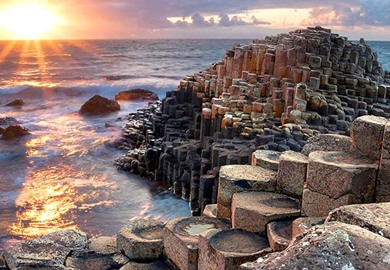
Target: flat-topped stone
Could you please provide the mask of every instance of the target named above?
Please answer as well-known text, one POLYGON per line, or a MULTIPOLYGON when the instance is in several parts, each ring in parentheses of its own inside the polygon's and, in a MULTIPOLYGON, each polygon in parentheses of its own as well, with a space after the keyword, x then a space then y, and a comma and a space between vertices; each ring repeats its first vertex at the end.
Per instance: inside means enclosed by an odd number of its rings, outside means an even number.
POLYGON ((327 216, 330 211, 345 204, 369 203, 374 201, 374 197, 378 162, 374 160, 345 152, 330 152, 319 151, 310 153, 306 185, 303 193, 302 208, 303 215, 312 216, 327 216))
POLYGON ((233 228, 244 229, 252 232, 263 233, 266 231, 266 226, 268 222, 294 217, 300 216, 300 210, 299 205, 295 199, 285 195, 267 192, 243 192, 234 194, 232 205, 232 224, 233 228))
POLYGON ((292 239, 293 239, 300 235, 306 234, 312 227, 323 224, 324 222, 326 217, 302 217, 295 219, 292 223, 292 239))
POLYGON ((326 219, 326 223, 336 221, 350 224, 355 225, 362 227, 387 238, 390 239, 390 226, 389 222, 390 218, 390 203, 378 203, 376 204, 363 204, 351 205, 343 206, 332 211, 326 219))
POLYGON ((360 155, 369 157, 378 160, 380 159, 383 138, 385 126, 388 121, 386 118, 369 115, 365 115, 358 118, 353 121, 351 128, 351 136, 353 143, 353 148, 356 153, 360 155))
POLYGON ((230 230, 210 230, 199 236, 199 254, 198 269, 203 269, 205 270, 210 269, 232 270, 239 269, 239 267, 242 263, 253 260, 271 251, 269 247, 267 239, 256 234, 247 231, 236 229, 232 229, 230 230))
POLYGON ((161 257, 163 250, 163 238, 164 224, 158 221, 150 219, 139 219, 132 222, 120 230, 117 235, 117 249, 128 257, 133 261, 145 262, 159 259, 161 257))
POLYGON ((301 238, 295 241, 284 251, 270 254, 259 258, 256 262, 243 264, 240 269, 247 270, 280 270, 303 269, 379 269, 384 270, 389 269, 390 265, 389 255, 390 245, 390 240, 360 227, 336 222, 324 225, 316 226, 301 238))
POLYGON ((276 171, 278 170, 279 162, 279 158, 281 154, 281 152, 274 151, 268 150, 256 150, 252 155, 252 166, 259 166, 268 169, 276 171))
POLYGON ((277 189, 282 193, 298 198, 302 197, 303 189, 306 178, 307 172, 307 168, 309 160, 307 156, 303 154, 292 151, 286 151, 280 155, 280 161, 279 168, 277 176, 277 189))
POLYGON ((211 217, 212 218, 216 218, 217 216, 217 204, 210 204, 205 207, 203 212, 203 216, 211 217))
POLYGON ((277 221, 271 222, 267 224, 267 237, 271 248, 273 252, 280 251, 281 251, 287 248, 290 243, 292 239, 292 220, 286 220, 284 221, 277 221))
POLYGON ((187 218, 177 218, 168 222, 164 230, 164 240, 165 254, 173 264, 180 269, 183 270, 197 269, 198 255, 198 243, 199 235, 204 232, 211 229, 228 229, 230 226, 226 223, 217 219, 206 217, 191 217, 187 218))
POLYGON ((89 239, 88 244, 88 249, 92 251, 99 254, 104 254, 108 255, 116 253, 117 251, 116 237, 114 237, 100 236, 100 237, 89 239))
POLYGON ((352 139, 348 136, 341 135, 335 134, 319 134, 319 135, 309 138, 302 150, 302 153, 308 156, 311 152, 320 151, 342 151, 347 152, 351 150, 352 146, 352 139))
POLYGON ((256 166, 244 165, 229 165, 227 166, 223 166, 220 171, 217 207, 217 217, 227 220, 231 220, 231 206, 233 194, 238 192, 249 191, 274 191, 276 183, 276 173, 271 170, 256 166))

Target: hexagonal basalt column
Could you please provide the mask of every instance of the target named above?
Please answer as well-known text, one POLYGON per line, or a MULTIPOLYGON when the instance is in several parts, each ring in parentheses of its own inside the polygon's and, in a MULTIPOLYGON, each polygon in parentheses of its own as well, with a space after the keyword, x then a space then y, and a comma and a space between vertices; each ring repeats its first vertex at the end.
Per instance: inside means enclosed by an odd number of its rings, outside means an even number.
POLYGON ((140 219, 142 220, 137 220, 128 225, 124 227, 118 232, 117 237, 117 250, 123 253, 133 261, 137 261, 141 262, 157 260, 162 255, 163 249, 163 236, 164 224, 155 220, 144 220, 140 219))
POLYGON ((238 192, 249 191, 274 191, 276 183, 276 174, 274 171, 262 168, 262 167, 246 165, 230 165, 228 166, 223 166, 220 171, 218 195, 217 206, 217 217, 227 220, 231 220, 231 206, 233 194, 238 192))
POLYGON ((308 216, 327 216, 329 212, 335 208, 348 204, 365 203, 369 203, 374 201, 374 197, 376 178, 378 167, 378 162, 371 159, 357 156, 350 153, 342 152, 328 152, 319 151, 310 153, 306 186, 303 193, 302 206, 302 213, 308 216))
POLYGON ((267 224, 267 237, 270 244, 271 249, 276 252, 277 251, 281 251, 287 248, 290 243, 292 239, 292 220, 288 220, 284 221, 277 221, 271 222, 267 224))
POLYGON ((236 229, 230 230, 210 230, 205 233, 200 235, 199 240, 199 256, 198 269, 207 270, 232 270, 239 269, 239 266, 243 263, 254 260, 263 255, 271 251, 269 247, 267 239, 256 234, 247 231, 236 229))
POLYGON ((166 256, 181 270, 196 270, 198 262, 198 235, 210 229, 228 229, 229 227, 227 224, 217 219, 206 217, 190 217, 188 218, 179 218, 169 221, 166 226, 164 232, 164 244, 166 256))
POLYGON ((279 162, 279 158, 281 154, 280 152, 268 150, 256 150, 252 155, 252 166, 259 166, 268 169, 276 171, 278 170, 279 162))
POLYGON ((233 228, 244 229, 252 232, 263 233, 266 231, 266 226, 268 222, 294 217, 300 216, 300 209, 298 204, 295 199, 292 198, 285 195, 267 192, 243 192, 234 194, 232 205, 232 224, 233 228))

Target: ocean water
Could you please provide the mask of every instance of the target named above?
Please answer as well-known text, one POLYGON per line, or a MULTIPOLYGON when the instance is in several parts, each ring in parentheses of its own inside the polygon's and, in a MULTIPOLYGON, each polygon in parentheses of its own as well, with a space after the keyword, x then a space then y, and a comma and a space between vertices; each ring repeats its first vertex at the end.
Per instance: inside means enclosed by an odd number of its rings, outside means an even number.
MULTIPOLYGON (((16 141, 0 141, 0 244, 11 239, 29 238, 64 228, 78 228, 92 235, 112 235, 132 218, 149 216, 164 220, 178 216, 190 215, 187 202, 174 197, 159 184, 116 170, 112 162, 124 153, 113 148, 113 141, 118 138, 125 123, 124 116, 146 104, 141 102, 121 102, 122 111, 102 117, 81 117, 78 113, 80 106, 93 95, 98 94, 111 98, 119 91, 134 88, 143 88, 151 90, 163 97, 166 91, 174 89, 184 76, 205 69, 212 63, 223 59, 225 51, 237 43, 247 44, 249 40, 98 40, 94 41, 56 41, 24 42, 0 41, 0 117, 14 117, 24 126, 30 129, 32 134, 16 141), (26 102, 22 108, 4 107, 6 103, 20 97, 26 102)), ((378 54, 385 69, 390 70, 390 42, 368 42, 378 54)))
POLYGON ((25 42, 0 41, 0 117, 14 117, 33 134, 15 141, 0 141, 0 243, 12 239, 29 238, 64 228, 78 228, 92 235, 113 235, 130 219, 142 216, 149 216, 164 220, 178 216, 186 216, 190 214, 187 202, 173 197, 161 185, 115 169, 112 162, 124 153, 113 148, 112 142, 120 136, 121 128, 125 125, 124 116, 146 104, 141 102, 121 102, 122 111, 102 117, 83 117, 78 114, 79 107, 93 95, 99 94, 112 99, 118 91, 134 88, 150 89, 163 98, 166 91, 174 89, 184 76, 207 68, 212 62, 222 60, 226 49, 230 48, 236 43, 245 43, 249 41, 223 40, 135 40, 97 41, 57 41, 25 42), (22 98, 26 104, 20 108, 10 108, 3 105, 17 98, 22 98))

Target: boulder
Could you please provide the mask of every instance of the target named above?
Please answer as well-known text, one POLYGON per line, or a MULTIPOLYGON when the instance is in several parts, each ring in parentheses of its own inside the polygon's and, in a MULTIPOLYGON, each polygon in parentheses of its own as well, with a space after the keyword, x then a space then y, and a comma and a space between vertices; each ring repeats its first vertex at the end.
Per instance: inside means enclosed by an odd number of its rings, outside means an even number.
POLYGON ((14 100, 6 104, 5 106, 13 107, 22 106, 24 105, 24 101, 21 99, 17 99, 15 100, 14 100))
POLYGON ((116 239, 117 238, 113 237, 100 236, 100 237, 89 239, 88 244, 89 250, 99 254, 107 254, 105 255, 115 254, 117 251, 116 239))
POLYGON ((66 259, 71 251, 79 251, 87 248, 87 237, 85 233, 73 230, 66 230, 64 231, 54 232, 39 238, 27 241, 19 242, 15 244, 10 244, 5 246, 4 258, 7 264, 10 269, 17 269, 25 267, 56 267, 64 265, 66 259))
POLYGON ((164 224, 158 221, 149 219, 139 219, 141 220, 136 220, 124 227, 118 232, 117 237, 117 249, 128 257, 133 261, 145 262, 158 260, 161 256, 163 251, 163 236, 164 224))
POLYGON ((380 203, 376 204, 367 204, 349 205, 338 208, 332 211, 329 215, 326 220, 327 223, 336 221, 350 224, 355 225, 362 227, 387 238, 390 239, 390 226, 389 222, 390 218, 390 203, 380 203))
POLYGON ((256 262, 242 264, 241 270, 259 270, 264 269, 271 270, 312 269, 332 269, 336 270, 357 269, 374 269, 383 270, 390 269, 390 258, 389 254, 390 246, 390 240, 357 226, 335 222, 324 225, 316 226, 300 239, 296 239, 286 250, 270 254, 259 258, 256 262))
POLYGON ((97 95, 96 95, 90 99, 84 104, 82 106, 80 110, 79 111, 80 114, 85 115, 98 115, 105 114, 113 112, 118 111, 120 110, 120 106, 118 102, 114 100, 111 100, 101 96, 97 95))
POLYGON ((352 140, 350 137, 336 134, 322 134, 309 138, 302 151, 302 153, 308 156, 311 152, 320 151, 342 151, 346 152, 351 150, 352 146, 352 140))
POLYGON ((159 99, 158 95, 148 90, 142 89, 131 89, 133 90, 122 91, 115 95, 115 100, 121 100, 140 101, 154 101, 159 99))
POLYGON ((9 125, 2 133, 2 139, 6 140, 10 140, 28 135, 29 134, 29 130, 19 125, 9 125))
POLYGON ((65 266, 69 268, 66 269, 94 270, 101 269, 118 269, 120 268, 129 262, 129 259, 125 256, 119 253, 111 255, 103 254, 99 254, 95 252, 87 250, 83 250, 81 251, 72 251, 66 259, 65 266))
POLYGON ((266 150, 256 150, 252 155, 252 166, 259 166, 268 169, 276 171, 278 170, 278 166, 280 161, 280 157, 281 153, 276 151, 266 150))

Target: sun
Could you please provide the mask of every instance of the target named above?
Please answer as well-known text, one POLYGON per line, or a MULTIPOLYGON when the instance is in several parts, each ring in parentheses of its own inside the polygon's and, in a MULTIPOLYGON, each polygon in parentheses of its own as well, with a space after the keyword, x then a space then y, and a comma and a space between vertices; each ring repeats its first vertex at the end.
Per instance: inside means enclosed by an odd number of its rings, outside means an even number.
POLYGON ((62 19, 56 15, 50 8, 42 3, 30 2, 24 2, 13 5, 0 13, 0 26, 11 34, 14 39, 37 39, 46 38, 46 35, 53 31, 62 21, 62 19))

